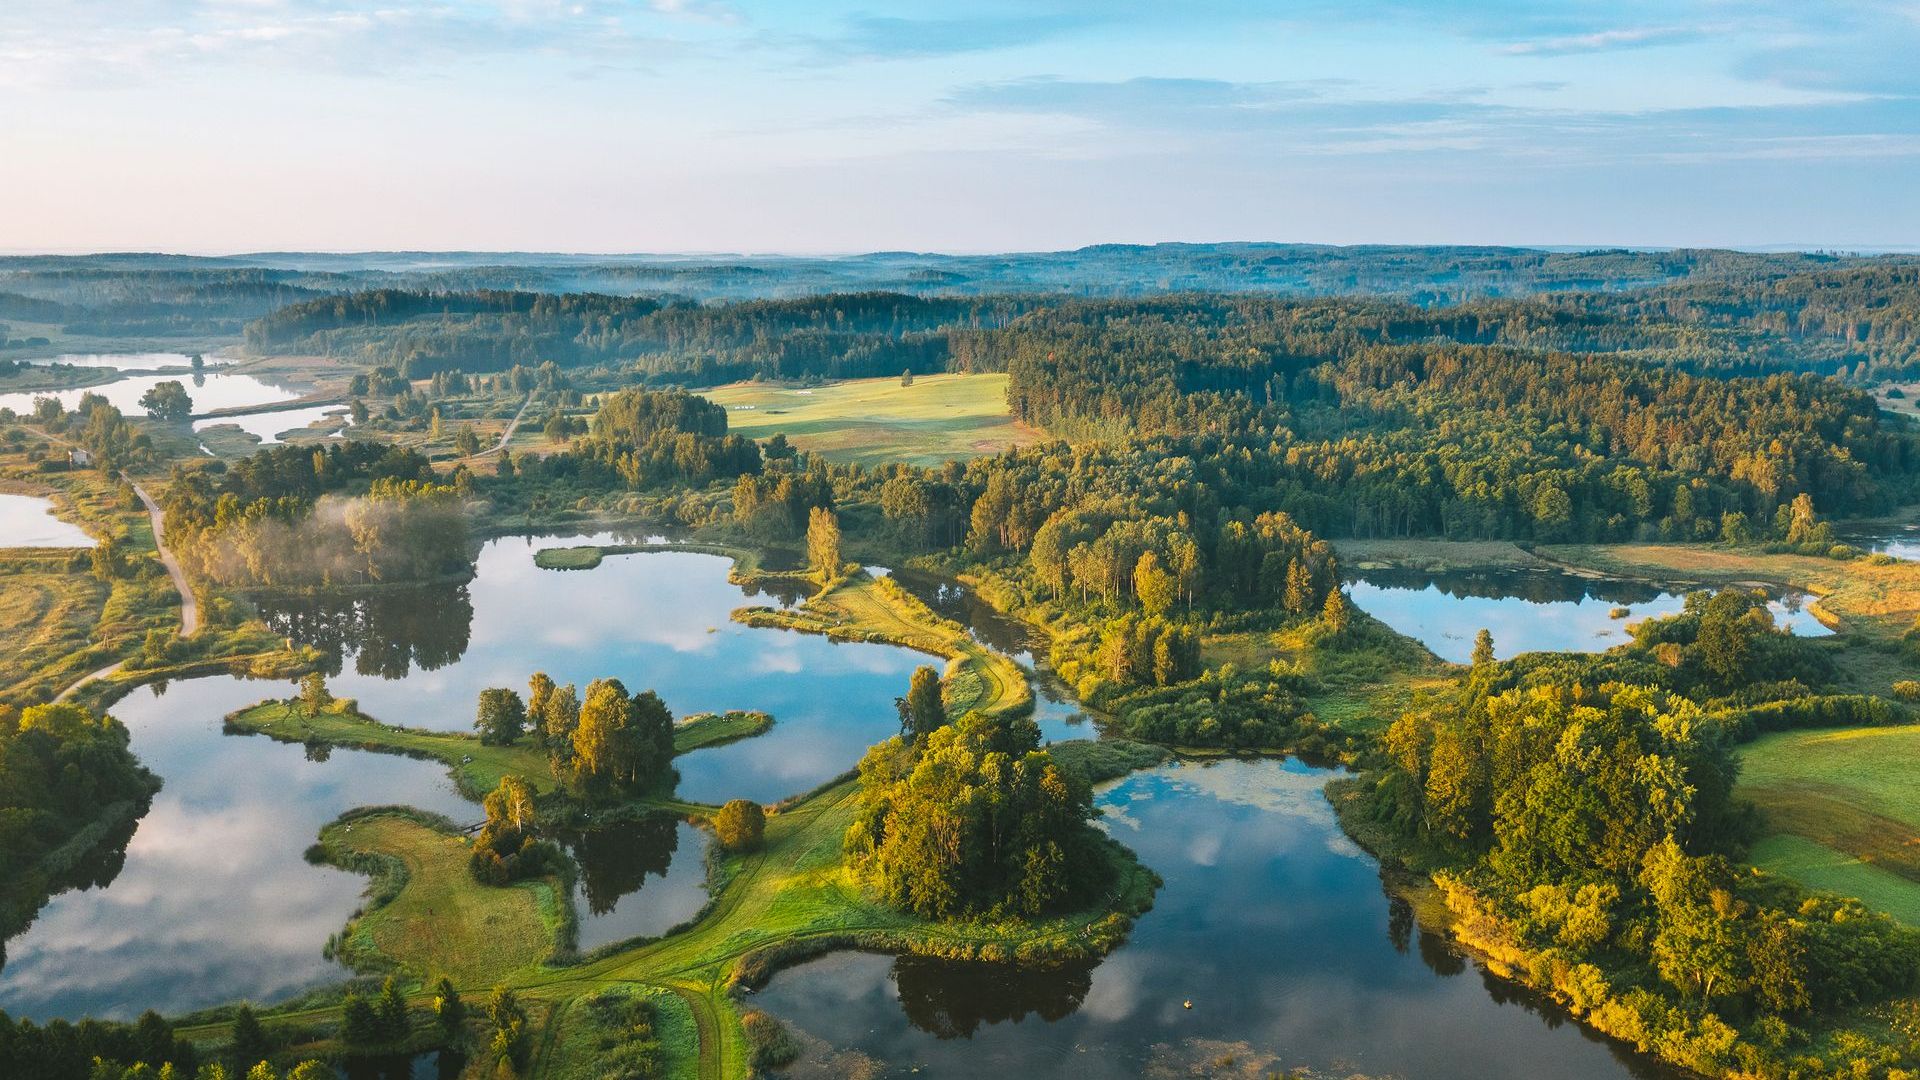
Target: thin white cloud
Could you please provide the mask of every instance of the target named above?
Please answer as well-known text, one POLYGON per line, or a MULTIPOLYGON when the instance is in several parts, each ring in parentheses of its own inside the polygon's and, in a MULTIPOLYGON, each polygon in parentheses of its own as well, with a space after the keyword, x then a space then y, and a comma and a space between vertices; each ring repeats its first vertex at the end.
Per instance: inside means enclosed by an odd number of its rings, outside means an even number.
POLYGON ((1500 51, 1510 55, 1523 56, 1552 56, 1679 44, 1699 40, 1707 35, 1708 29, 1700 27, 1666 26, 1619 28, 1507 44, 1500 51))

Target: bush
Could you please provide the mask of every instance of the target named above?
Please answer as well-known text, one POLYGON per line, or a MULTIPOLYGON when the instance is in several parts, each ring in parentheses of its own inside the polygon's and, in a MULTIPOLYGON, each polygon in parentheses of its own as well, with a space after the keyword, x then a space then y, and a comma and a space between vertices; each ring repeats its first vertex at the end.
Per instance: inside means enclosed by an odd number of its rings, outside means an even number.
POLYGON ((781 1022, 767 1013, 757 1010, 747 1010, 741 1017, 743 1032, 749 1047, 751 1063, 757 1068, 772 1068, 789 1064, 799 1056, 799 1046, 781 1022))
POLYGON ((1920 681, 1910 680, 1901 680, 1893 683, 1891 688, 1894 695, 1899 698, 1906 701, 1920 701, 1920 681))
POLYGON ((765 814, 760 804, 744 799, 734 799, 725 804, 714 817, 715 829, 721 844, 729 851, 737 852, 752 850, 759 847, 764 838, 765 814))

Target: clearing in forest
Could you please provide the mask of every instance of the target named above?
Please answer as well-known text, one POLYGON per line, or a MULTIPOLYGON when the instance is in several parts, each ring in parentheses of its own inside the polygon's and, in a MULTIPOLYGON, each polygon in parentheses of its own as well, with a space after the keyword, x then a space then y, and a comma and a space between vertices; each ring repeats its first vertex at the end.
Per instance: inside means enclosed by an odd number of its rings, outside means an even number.
POLYGON ((1042 433, 1012 419, 1006 400, 1006 374, 940 374, 916 376, 908 386, 898 377, 852 380, 807 388, 742 382, 702 392, 704 396, 728 409, 729 431, 761 440, 782 432, 795 446, 834 460, 871 465, 898 461, 927 466, 989 454, 1039 441, 1042 433))
POLYGON ((1795 879, 1809 887, 1852 896, 1911 925, 1920 925, 1920 727, 1901 726, 1796 731, 1766 736, 1740 751, 1741 771, 1737 794, 1753 800, 1764 816, 1764 838, 1751 850, 1754 864, 1795 879))

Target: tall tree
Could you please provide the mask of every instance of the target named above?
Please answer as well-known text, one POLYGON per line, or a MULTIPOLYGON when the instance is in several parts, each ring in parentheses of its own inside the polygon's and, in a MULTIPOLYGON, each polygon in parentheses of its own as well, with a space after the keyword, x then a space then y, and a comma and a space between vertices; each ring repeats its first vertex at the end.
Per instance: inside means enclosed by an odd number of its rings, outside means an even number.
POLYGON ((809 512, 807 535, 807 546, 810 565, 817 576, 824 580, 829 580, 837 576, 842 563, 841 544, 841 533, 836 515, 828 508, 815 506, 809 512))
POLYGON ((449 978, 443 976, 436 985, 433 1007, 436 1018, 443 1033, 450 1038, 458 1034, 465 1021, 466 1007, 457 989, 449 978))
POLYGON ((1133 571, 1133 577, 1135 592, 1147 614, 1153 617, 1164 615, 1171 607, 1176 597, 1178 585, 1174 575, 1163 568, 1156 553, 1148 550, 1140 556, 1133 571))
POLYGON ((639 785, 651 782, 668 767, 672 754, 673 718, 662 700, 651 690, 629 698, 618 679, 600 679, 590 684, 573 740, 575 765, 583 775, 620 784, 639 785))
POLYGON ((183 384, 173 379, 158 383, 146 391, 139 400, 148 417, 165 422, 174 423, 184 422, 191 417, 193 406, 192 401, 183 384))
POLYGON ((303 709, 310 716, 316 715, 329 707, 332 703, 332 696, 327 687, 325 675, 322 671, 315 670, 302 677, 300 681, 300 698, 303 709))
POLYGON ((554 689, 549 693, 542 711, 542 726, 545 732, 549 751, 557 760, 563 762, 572 760, 574 737, 577 730, 581 707, 579 696, 573 684, 569 683, 554 689))
POLYGON ((941 680, 938 672, 933 667, 924 665, 916 668, 912 674, 907 695, 895 700, 900 716, 902 734, 914 737, 924 737, 946 724, 947 720, 942 695, 941 680))
POLYGON ((536 672, 529 678, 527 695, 525 706, 530 727, 544 739, 548 735, 546 721, 549 702, 556 688, 554 681, 543 672, 536 672))
POLYGON ((509 745, 521 737, 525 730, 527 717, 525 705, 517 692, 509 688, 486 688, 479 693, 475 725, 482 743, 488 745, 509 745))
POLYGON ((504 775, 494 792, 488 794, 483 804, 489 824, 520 834, 531 832, 536 813, 534 792, 530 784, 521 776, 504 775))

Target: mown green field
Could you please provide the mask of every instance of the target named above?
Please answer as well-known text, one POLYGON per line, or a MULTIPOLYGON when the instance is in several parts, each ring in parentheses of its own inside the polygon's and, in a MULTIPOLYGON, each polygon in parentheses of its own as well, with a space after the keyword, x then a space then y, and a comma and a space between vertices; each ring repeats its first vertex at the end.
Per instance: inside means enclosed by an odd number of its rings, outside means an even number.
POLYGON ((781 432, 798 447, 837 461, 871 464, 899 461, 925 466, 993 453, 1039 441, 1040 433, 1011 419, 1005 397, 1006 374, 941 374, 916 377, 908 387, 897 378, 855 380, 808 388, 741 383, 704 391, 704 396, 728 409, 729 430, 760 440, 781 432))
POLYGON ((1913 925, 1920 925, 1920 726, 1786 732, 1764 737, 1741 751, 1742 772, 1737 793, 1754 801, 1765 817, 1766 836, 1751 852, 1754 863, 1816 888, 1854 896, 1913 925))

